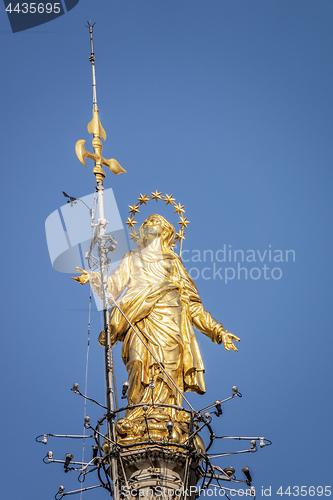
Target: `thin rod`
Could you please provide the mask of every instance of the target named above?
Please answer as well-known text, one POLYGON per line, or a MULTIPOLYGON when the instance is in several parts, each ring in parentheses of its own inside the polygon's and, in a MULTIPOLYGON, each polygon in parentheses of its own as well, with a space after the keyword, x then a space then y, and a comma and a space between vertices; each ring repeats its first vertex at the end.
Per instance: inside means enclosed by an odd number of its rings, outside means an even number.
POLYGON ((95 24, 91 24, 91 21, 87 23, 87 27, 89 28, 90 37, 91 49, 91 54, 89 58, 90 63, 91 61, 92 69, 92 76, 93 96, 93 110, 97 109, 97 99, 96 82, 95 61, 94 49, 93 44, 93 28, 95 24))
MULTIPOLYGON (((63 493, 61 499, 64 496, 72 495, 77 493, 81 492, 81 490, 74 490, 72 491, 63 493)), ((100 485, 97 485, 84 488, 82 491, 87 491, 90 490, 95 489, 101 487, 102 487, 101 483, 100 485)))
MULTIPOLYGON (((117 392, 115 389, 114 393, 116 409, 118 412, 119 407, 118 402, 117 392)), ((116 389, 115 369, 114 371, 113 369, 113 384, 116 389)))
MULTIPOLYGON (((115 428, 114 413, 115 409, 114 398, 113 375, 114 369, 113 359, 111 346, 110 331, 109 309, 108 302, 108 261, 106 243, 105 239, 107 222, 104 215, 103 185, 100 181, 97 185, 98 216, 99 236, 99 250, 100 266, 102 285, 103 314, 104 320, 105 342, 105 366, 106 386, 107 392, 106 396, 107 402, 107 407, 110 413, 109 420, 109 428, 111 441, 115 441, 115 428)), ((114 499, 119 500, 119 483, 117 461, 113 455, 111 458, 111 465, 114 499)))
POLYGON ((204 423, 204 424, 191 434, 183 443, 183 444, 187 444, 185 443, 190 442, 191 439, 197 434, 207 425, 208 425, 208 423, 204 423))
POLYGON ((242 437, 224 436, 215 436, 214 439, 225 439, 242 440, 261 440, 263 439, 269 441, 271 441, 266 438, 258 437, 242 437))
POLYGON ((216 401, 212 404, 211 405, 204 408, 200 410, 199 409, 199 414, 200 413, 216 406, 216 404, 221 404, 236 397, 236 394, 233 394, 233 395, 221 401, 216 401))
POLYGON ((108 436, 103 434, 98 431, 99 430, 94 429, 95 434, 99 435, 98 436, 103 438, 115 446, 118 444, 116 442, 111 440, 108 436))
POLYGON ((129 486, 127 478, 124 467, 122 457, 123 456, 119 455, 119 460, 121 465, 122 471, 124 477, 125 483, 127 488, 129 488, 129 486))
POLYGON ((180 248, 179 257, 181 257, 182 251, 183 238, 182 240, 181 238, 180 244, 180 248))
POLYGON ((95 436, 91 435, 66 435, 50 434, 46 434, 44 435, 40 435, 36 437, 36 442, 42 443, 42 441, 38 441, 39 438, 44 436, 53 437, 66 438, 81 439, 92 438, 95 436))
POLYGON ((188 455, 186 458, 184 477, 183 483, 184 485, 183 496, 184 500, 186 500, 187 496, 188 485, 189 477, 189 471, 190 459, 188 455))
MULTIPOLYGON (((88 321, 87 344, 86 364, 85 385, 85 397, 86 399, 87 394, 88 380, 88 368, 89 358, 90 342, 91 320, 91 315, 92 295, 92 291, 90 287, 89 306, 88 321)), ((84 400, 84 422, 87 415, 87 399, 84 400)), ((82 462, 84 462, 85 448, 85 440, 83 440, 82 447, 82 462)), ((82 500, 83 490, 83 483, 82 481, 81 486, 80 500, 82 500)), ((84 435, 86 435, 86 428, 84 425, 84 435)))
POLYGON ((210 459, 233 455, 245 453, 253 453, 257 451, 257 448, 254 449, 242 450, 234 452, 225 453, 221 454, 211 455, 210 454, 208 455, 210 459))
MULTIPOLYGON (((73 465, 80 465, 86 467, 90 466, 94 466, 91 459, 91 461, 87 463, 85 462, 75 462, 71 461, 70 464, 73 465)), ((63 460, 51 459, 47 461, 49 462, 47 463, 59 463, 63 464, 66 462, 63 460)), ((80 469, 76 469, 74 470, 78 470, 80 469)))

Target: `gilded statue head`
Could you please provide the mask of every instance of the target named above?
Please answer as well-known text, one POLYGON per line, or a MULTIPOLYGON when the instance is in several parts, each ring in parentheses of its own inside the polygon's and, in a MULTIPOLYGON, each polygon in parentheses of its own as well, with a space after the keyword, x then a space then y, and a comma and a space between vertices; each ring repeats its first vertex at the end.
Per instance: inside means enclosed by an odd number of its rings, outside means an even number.
POLYGON ((175 230, 173 226, 165 219, 160 215, 154 214, 149 216, 148 216, 140 228, 140 242, 139 246, 146 247, 154 242, 154 248, 158 242, 161 247, 162 251, 171 251, 175 235, 175 230))

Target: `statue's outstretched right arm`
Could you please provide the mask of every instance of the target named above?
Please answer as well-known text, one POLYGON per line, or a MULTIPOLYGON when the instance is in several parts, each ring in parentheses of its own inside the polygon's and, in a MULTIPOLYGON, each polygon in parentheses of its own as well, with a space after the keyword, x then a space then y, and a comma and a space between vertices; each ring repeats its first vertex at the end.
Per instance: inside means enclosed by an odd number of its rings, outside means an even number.
MULTIPOLYGON (((128 283, 130 274, 130 259, 129 254, 126 254, 116 269, 112 272, 108 278, 108 290, 113 296, 116 300, 120 296, 126 287, 128 283)), ((89 282, 96 293, 100 297, 102 297, 102 283, 100 273, 88 271, 83 269, 79 267, 76 267, 76 270, 81 273, 79 277, 73 277, 71 278, 83 285, 89 282)))

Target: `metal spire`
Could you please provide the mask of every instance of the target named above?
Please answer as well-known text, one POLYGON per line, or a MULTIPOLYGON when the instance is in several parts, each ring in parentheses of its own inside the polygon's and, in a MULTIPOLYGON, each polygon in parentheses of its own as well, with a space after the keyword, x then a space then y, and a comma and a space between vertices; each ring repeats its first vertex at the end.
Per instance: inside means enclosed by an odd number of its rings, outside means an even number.
POLYGON ((93 28, 95 24, 91 24, 91 21, 85 26, 89 28, 91 47, 91 53, 89 60, 92 66, 93 96, 93 117, 87 127, 89 134, 93 134, 92 144, 94 149, 94 153, 91 153, 84 148, 85 140, 79 140, 76 144, 76 153, 79 160, 86 167, 85 159, 88 158, 94 161, 95 165, 93 171, 96 178, 97 184, 99 183, 103 184, 105 176, 105 173, 102 166, 106 166, 108 168, 116 175, 126 172, 115 159, 107 159, 103 158, 102 153, 103 146, 101 140, 101 139, 106 140, 106 134, 104 129, 101 124, 99 117, 97 103, 96 83, 95 58, 93 44, 93 28))
POLYGON ((95 62, 95 58, 93 44, 93 29, 96 23, 91 24, 91 19, 89 22, 88 20, 86 27, 89 28, 90 35, 91 49, 91 54, 89 58, 90 63, 91 61, 92 67, 92 76, 93 96, 93 110, 98 109, 97 106, 97 102, 96 81, 95 62))

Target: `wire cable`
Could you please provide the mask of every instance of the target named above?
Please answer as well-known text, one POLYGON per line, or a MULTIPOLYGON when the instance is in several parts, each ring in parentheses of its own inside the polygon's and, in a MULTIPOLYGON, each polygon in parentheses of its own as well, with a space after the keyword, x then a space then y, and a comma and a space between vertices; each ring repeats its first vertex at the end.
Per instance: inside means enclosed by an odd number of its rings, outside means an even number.
MULTIPOLYGON (((87 344, 86 362, 85 383, 85 391, 84 396, 85 394, 84 403, 84 422, 87 415, 87 401, 86 396, 87 398, 88 376, 89 356, 90 346, 90 342, 91 320, 91 311, 92 295, 92 291, 90 286, 89 304, 88 321, 87 344)), ((83 438, 82 455, 82 462, 84 462, 85 446, 85 441, 83 438)), ((82 500, 83 490, 83 482, 82 480, 81 485, 80 500, 82 500)), ((86 428, 84 425, 84 437, 86 434, 86 428)))

